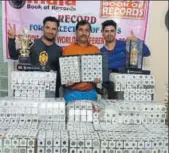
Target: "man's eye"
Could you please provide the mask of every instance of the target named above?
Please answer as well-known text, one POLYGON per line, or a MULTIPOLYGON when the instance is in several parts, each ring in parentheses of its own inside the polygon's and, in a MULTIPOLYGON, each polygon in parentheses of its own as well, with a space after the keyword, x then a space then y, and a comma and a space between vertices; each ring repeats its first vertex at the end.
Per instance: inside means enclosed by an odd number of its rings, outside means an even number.
POLYGON ((105 31, 106 33, 110 32, 114 32, 114 30, 109 30, 105 31))

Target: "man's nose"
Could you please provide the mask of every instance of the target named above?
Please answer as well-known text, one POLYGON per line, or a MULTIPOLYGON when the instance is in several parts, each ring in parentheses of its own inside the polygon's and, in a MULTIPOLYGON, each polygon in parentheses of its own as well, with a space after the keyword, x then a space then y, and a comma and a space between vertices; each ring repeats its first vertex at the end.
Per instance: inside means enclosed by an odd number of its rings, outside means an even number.
POLYGON ((49 33, 53 33, 52 29, 49 29, 49 33))
POLYGON ((83 35, 87 33, 85 32, 84 30, 82 33, 83 35))
POLYGON ((83 29, 82 34, 86 34, 87 32, 88 31, 84 30, 83 29))

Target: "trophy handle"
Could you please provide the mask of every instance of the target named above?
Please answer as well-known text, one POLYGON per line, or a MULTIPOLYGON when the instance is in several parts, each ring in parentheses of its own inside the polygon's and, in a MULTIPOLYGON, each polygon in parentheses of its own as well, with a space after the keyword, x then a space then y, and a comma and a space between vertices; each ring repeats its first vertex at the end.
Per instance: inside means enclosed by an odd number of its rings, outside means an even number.
POLYGON ((31 48, 34 44, 34 39, 31 39, 31 45, 28 47, 31 48))

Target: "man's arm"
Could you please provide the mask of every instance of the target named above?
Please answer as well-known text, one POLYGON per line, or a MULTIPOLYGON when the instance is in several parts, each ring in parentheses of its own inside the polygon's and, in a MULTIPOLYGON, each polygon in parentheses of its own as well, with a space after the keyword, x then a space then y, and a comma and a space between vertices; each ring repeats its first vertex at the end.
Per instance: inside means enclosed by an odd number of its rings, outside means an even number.
MULTIPOLYGON (((151 55, 150 51, 146 44, 144 42, 143 45, 143 56, 147 57, 151 55)), ((137 40, 141 40, 139 39, 135 36, 133 31, 131 31, 131 35, 128 37, 127 37, 126 41, 135 40, 133 41, 137 40)))
MULTIPOLYGON (((57 80, 59 84, 60 87, 61 83, 61 79, 60 70, 59 58, 58 58, 56 67, 57 71, 57 77, 58 75, 57 80)), ((62 55, 62 50, 61 48, 59 57, 63 56, 62 55)))
MULTIPOLYGON (((56 97, 59 97, 59 89, 61 85, 61 80, 60 69, 59 58, 57 60, 56 66, 57 74, 56 87, 56 97)), ((62 49, 60 49, 59 52, 59 57, 61 57, 62 55, 62 49)))
POLYGON ((9 54, 11 58, 12 59, 17 60, 19 56, 19 51, 16 50, 15 42, 16 34, 16 29, 15 25, 11 26, 13 25, 9 24, 8 35, 8 46, 9 54))
POLYGON ((16 50, 15 41, 15 39, 13 39, 9 38, 8 41, 8 46, 9 54, 11 58, 12 59, 17 60, 19 56, 19 54, 20 54, 18 50, 16 50))
POLYGON ((151 53, 149 49, 145 43, 143 43, 143 56, 147 57, 151 55, 151 53))

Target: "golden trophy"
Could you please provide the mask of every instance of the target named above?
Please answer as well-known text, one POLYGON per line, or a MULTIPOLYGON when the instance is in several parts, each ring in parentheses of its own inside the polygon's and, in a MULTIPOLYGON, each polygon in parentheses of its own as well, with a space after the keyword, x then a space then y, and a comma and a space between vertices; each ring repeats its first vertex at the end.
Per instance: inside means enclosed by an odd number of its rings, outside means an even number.
POLYGON ((126 66, 125 71, 126 73, 139 74, 150 74, 150 71, 148 70, 144 70, 142 69, 143 65, 143 43, 144 43, 143 41, 138 39, 139 40, 130 40, 126 42, 126 66))
POLYGON ((126 55, 127 59, 126 62, 127 68, 133 69, 137 70, 136 69, 142 70, 143 60, 143 41, 139 40, 129 40, 131 41, 127 42, 126 46, 127 48, 127 57, 126 55))
POLYGON ((138 53, 139 55, 138 43, 136 41, 132 41, 131 44, 130 57, 130 66, 136 68, 138 68, 138 64, 137 66, 138 62, 138 53))
POLYGON ((28 31, 25 27, 23 30, 23 35, 19 37, 20 44, 20 48, 19 49, 20 55, 18 59, 19 61, 19 63, 26 64, 31 64, 30 55, 30 49, 33 45, 34 44, 34 40, 29 38, 28 35, 28 31))
POLYGON ((47 65, 48 61, 48 55, 46 51, 42 51, 39 56, 39 64, 35 65, 33 65, 31 64, 30 51, 31 48, 34 44, 34 40, 29 38, 28 35, 28 31, 25 27, 23 30, 23 35, 18 38, 20 43, 20 46, 19 50, 20 54, 18 58, 19 62, 19 64, 17 66, 17 70, 22 71, 50 71, 50 67, 47 65))

